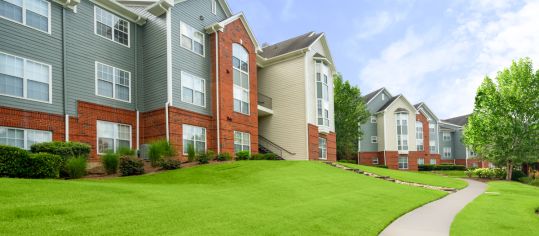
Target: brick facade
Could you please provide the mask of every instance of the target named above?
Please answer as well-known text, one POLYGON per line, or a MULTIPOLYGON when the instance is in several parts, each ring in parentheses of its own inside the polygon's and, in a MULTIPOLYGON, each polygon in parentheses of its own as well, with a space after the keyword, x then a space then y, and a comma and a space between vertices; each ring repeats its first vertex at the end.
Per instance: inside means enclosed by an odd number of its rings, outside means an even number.
POLYGON ((334 162, 337 161, 337 156, 336 135, 333 131, 327 134, 323 134, 319 133, 318 126, 313 124, 307 124, 308 136, 308 150, 309 160, 319 160, 319 138, 322 138, 326 139, 326 148, 327 156, 326 160, 334 162))
POLYGON ((213 117, 192 112, 174 107, 170 107, 169 110, 170 143, 175 146, 181 161, 187 161, 187 155, 183 155, 183 124, 206 128, 206 140, 207 150, 216 151, 217 144, 216 143, 216 132, 215 123, 213 117))
POLYGON ((39 130, 48 131, 52 131, 52 139, 55 141, 65 141, 65 120, 64 116, 39 112, 28 111, 15 108, 0 107, 0 126, 18 128, 39 130))

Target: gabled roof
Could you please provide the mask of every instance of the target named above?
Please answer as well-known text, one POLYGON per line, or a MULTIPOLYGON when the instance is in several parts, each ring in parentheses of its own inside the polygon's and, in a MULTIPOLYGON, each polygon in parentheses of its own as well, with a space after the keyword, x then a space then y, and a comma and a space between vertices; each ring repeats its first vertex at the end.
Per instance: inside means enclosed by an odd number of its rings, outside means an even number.
POLYGON ((365 103, 369 103, 373 98, 383 90, 386 88, 383 87, 381 88, 376 90, 362 97, 365 103))
POLYGON ((412 108, 414 113, 418 112, 417 111, 413 105, 401 94, 398 95, 393 97, 392 97, 376 112, 378 113, 382 113, 386 111, 389 106, 390 106, 396 101, 400 98, 401 98, 412 108))
POLYGON ((244 15, 243 12, 241 12, 220 22, 215 23, 205 28, 207 33, 213 33, 217 31, 223 31, 226 25, 227 25, 239 19, 240 19, 244 26, 249 36, 255 47, 255 50, 259 51, 261 50, 259 46, 258 42, 255 37, 254 34, 250 28, 244 15))
POLYGON ((398 97, 402 95, 398 95, 398 96, 391 97, 378 111, 379 112, 383 111, 388 107, 396 100, 397 100, 398 97))
POLYGON ((306 48, 310 46, 319 38, 324 34, 322 33, 308 32, 308 33, 288 39, 284 41, 262 48, 262 52, 259 55, 267 59, 275 57, 306 48))
POLYGON ((123 17, 126 19, 139 25, 144 25, 146 22, 147 18, 127 7, 126 5, 115 0, 94 0, 93 2, 99 6, 105 8, 110 11, 123 17))
POLYGON ((434 119, 434 120, 438 122, 439 120, 439 119, 435 114, 424 102, 420 102, 420 103, 414 105, 415 108, 419 111, 425 112, 429 114, 424 114, 430 116, 434 119))
POLYGON ((447 119, 441 121, 443 121, 443 122, 459 126, 463 126, 467 124, 468 120, 468 117, 471 115, 469 114, 461 116, 460 116, 447 119))
MULTIPOLYGON (((126 6, 131 7, 145 7, 148 11, 157 16, 162 14, 167 11, 169 7, 173 6, 178 3, 184 2, 189 0, 104 0, 111 2, 118 2, 126 6), (161 10, 158 9, 161 8, 161 10)), ((216 0, 221 6, 224 12, 227 17, 232 17, 232 12, 226 0, 216 0)))

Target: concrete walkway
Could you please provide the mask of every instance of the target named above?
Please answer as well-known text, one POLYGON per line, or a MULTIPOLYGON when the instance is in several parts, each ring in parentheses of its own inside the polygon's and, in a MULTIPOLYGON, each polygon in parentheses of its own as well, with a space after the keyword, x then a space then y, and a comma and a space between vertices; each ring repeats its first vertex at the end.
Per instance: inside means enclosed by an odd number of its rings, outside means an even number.
POLYGON ((468 187, 455 193, 449 195, 439 200, 430 203, 414 210, 402 216, 388 226, 379 236, 405 236, 409 235, 418 236, 449 236, 450 228, 452 222, 455 216, 470 202, 485 191, 487 184, 473 180, 463 179, 469 183, 468 187))

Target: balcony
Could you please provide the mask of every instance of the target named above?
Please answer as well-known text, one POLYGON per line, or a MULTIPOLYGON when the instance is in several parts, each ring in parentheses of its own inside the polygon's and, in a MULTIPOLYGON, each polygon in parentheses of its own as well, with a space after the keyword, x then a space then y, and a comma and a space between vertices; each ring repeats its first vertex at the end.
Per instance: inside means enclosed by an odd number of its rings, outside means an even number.
POLYGON ((260 93, 258 93, 258 116, 261 117, 272 115, 273 115, 272 102, 272 98, 260 93))

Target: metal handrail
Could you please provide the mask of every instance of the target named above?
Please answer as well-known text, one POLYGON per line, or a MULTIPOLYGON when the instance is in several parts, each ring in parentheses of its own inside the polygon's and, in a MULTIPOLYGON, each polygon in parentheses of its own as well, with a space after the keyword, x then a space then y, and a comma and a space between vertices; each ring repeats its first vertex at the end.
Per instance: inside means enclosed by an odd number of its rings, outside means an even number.
POLYGON ((261 140, 268 143, 274 147, 280 150, 281 152, 281 158, 282 156, 282 151, 284 151, 291 155, 296 155, 296 153, 291 152, 288 150, 278 145, 266 138, 260 135, 259 136, 259 141, 261 140))
POLYGON ((272 98, 263 94, 259 93, 258 94, 258 105, 260 105, 270 109, 272 109, 272 98))

